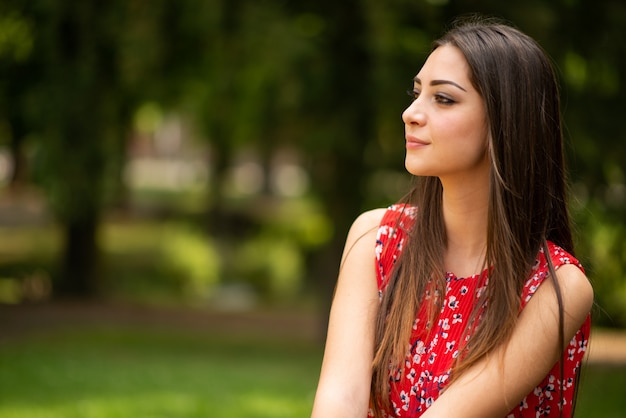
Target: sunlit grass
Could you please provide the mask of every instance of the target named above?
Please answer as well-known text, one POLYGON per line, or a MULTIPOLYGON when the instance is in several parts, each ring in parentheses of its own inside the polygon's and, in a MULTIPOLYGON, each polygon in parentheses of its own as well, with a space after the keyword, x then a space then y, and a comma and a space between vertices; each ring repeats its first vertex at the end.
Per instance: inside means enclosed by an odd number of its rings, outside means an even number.
MULTIPOLYGON (((104 219, 99 228, 97 238, 100 250, 100 297, 155 304, 202 304, 210 300, 218 287, 236 282, 251 286, 264 302, 284 302, 298 296, 302 289, 306 270, 304 263, 305 253, 327 241, 331 230, 330 225, 315 204, 305 199, 297 199, 253 205, 258 212, 254 216, 246 211, 239 216, 249 216, 251 223, 263 224, 262 228, 249 231, 246 236, 224 237, 212 235, 206 224, 197 217, 176 210, 164 217, 135 218, 130 214, 112 214, 104 219)), ((0 303, 16 303, 25 299, 34 300, 33 295, 20 295, 19 288, 25 280, 32 278, 45 280, 45 287, 53 290, 58 278, 63 241, 62 228, 52 223, 42 223, 37 225, 0 226, 0 233, 3 238, 0 244, 0 303)))
POLYGON ((211 237, 204 235, 202 231, 183 222, 168 221, 107 222, 103 225, 100 236, 105 259, 104 267, 105 285, 104 293, 108 296, 145 302, 155 301, 181 303, 186 299, 206 299, 212 288, 220 281, 221 264, 217 249, 211 237))
POLYGON ((16 259, 41 258, 48 258, 57 254, 61 243, 61 236, 60 229, 52 225, 22 225, 18 227, 10 226, 0 226, 0 236, 2 236, 2 240, 0 240, 0 262, 12 261, 16 259))
POLYGON ((118 329, 112 330, 70 331, 13 343, 0 347, 0 416, 7 418, 41 417, 46 418, 159 417, 296 417, 309 415, 321 355, 318 345, 294 341, 275 342, 185 333, 160 333, 118 329))
MULTIPOLYGON (((101 263, 102 273, 101 296, 145 302, 170 303, 181 303, 188 299, 203 298, 219 280, 220 262, 213 239, 184 221, 138 220, 129 221, 119 220, 106 220, 99 229, 98 240, 102 252, 101 263)), ((0 303, 16 303, 27 296, 21 294, 22 282, 30 279, 45 280, 45 285, 50 286, 58 269, 62 240, 60 228, 52 224, 12 227, 0 226, 0 303)))

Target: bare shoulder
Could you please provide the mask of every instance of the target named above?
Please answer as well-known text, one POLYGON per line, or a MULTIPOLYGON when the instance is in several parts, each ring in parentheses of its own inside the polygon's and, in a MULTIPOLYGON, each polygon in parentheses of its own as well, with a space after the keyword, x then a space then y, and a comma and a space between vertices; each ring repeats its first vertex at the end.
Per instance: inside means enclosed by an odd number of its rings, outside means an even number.
POLYGON ((344 252, 344 260, 348 253, 356 246, 371 246, 372 253, 374 249, 373 242, 371 239, 376 233, 383 217, 385 213, 386 209, 373 209, 362 213, 355 219, 349 231, 344 252))
POLYGON ((587 277, 577 266, 570 264, 566 264, 557 269, 556 278, 562 293, 566 311, 572 315, 578 316, 587 314, 591 309, 593 303, 594 295, 592 285, 587 277))
POLYGON ((351 228, 350 233, 360 234, 366 233, 377 228, 381 221, 387 209, 382 208, 378 208, 363 212, 357 217, 353 223, 351 228))

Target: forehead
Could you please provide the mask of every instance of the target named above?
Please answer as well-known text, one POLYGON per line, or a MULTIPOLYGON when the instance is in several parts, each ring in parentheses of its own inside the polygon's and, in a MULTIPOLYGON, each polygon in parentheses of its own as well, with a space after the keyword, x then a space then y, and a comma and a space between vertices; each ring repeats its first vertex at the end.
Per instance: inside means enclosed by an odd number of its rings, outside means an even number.
POLYGON ((434 50, 427 59, 417 76, 423 83, 428 80, 438 79, 443 80, 449 80, 459 82, 469 82, 469 67, 465 58, 462 53, 457 47, 450 45, 443 45, 434 50))

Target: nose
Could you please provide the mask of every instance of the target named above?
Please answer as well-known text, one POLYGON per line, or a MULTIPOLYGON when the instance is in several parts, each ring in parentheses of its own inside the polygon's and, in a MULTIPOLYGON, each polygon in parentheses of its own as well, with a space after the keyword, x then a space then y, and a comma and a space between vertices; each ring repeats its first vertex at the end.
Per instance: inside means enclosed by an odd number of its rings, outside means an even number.
POLYGON ((419 98, 417 98, 406 108, 402 114, 402 118, 403 122, 407 125, 414 124, 421 126, 426 123, 426 116, 419 98))

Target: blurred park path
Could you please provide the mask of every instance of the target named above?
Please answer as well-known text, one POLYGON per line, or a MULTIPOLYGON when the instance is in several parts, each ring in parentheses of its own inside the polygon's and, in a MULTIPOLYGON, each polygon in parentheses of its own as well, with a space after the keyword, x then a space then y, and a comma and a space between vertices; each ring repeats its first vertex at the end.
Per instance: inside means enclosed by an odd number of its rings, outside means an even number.
POLYGON ((588 355, 589 362, 595 363, 618 364, 626 364, 626 331, 620 330, 594 329, 592 332, 590 349, 588 355))
POLYGON ((35 226, 52 222, 53 218, 47 206, 45 199, 41 192, 33 188, 25 188, 17 192, 8 192, 0 193, 0 226, 18 227, 23 226, 35 226))
POLYGON ((127 304, 83 301, 67 301, 36 304, 8 305, 0 305, 0 344, 36 333, 71 330, 73 328, 96 327, 133 327, 206 333, 284 338, 301 340, 319 344, 323 343, 322 326, 320 316, 316 312, 270 311, 223 312, 203 309, 143 306, 127 304))
MULTIPOLYGON (((139 306, 98 302, 55 302, 53 303, 14 305, 0 305, 0 344, 37 333, 63 331, 86 327, 135 327, 205 333, 236 335, 244 337, 253 337, 258 336, 295 339, 322 346, 323 340, 321 318, 316 312, 280 311, 219 312, 202 309, 139 306)), ((626 332, 622 330, 596 329, 592 331, 588 360, 592 364, 626 364, 626 332)))

